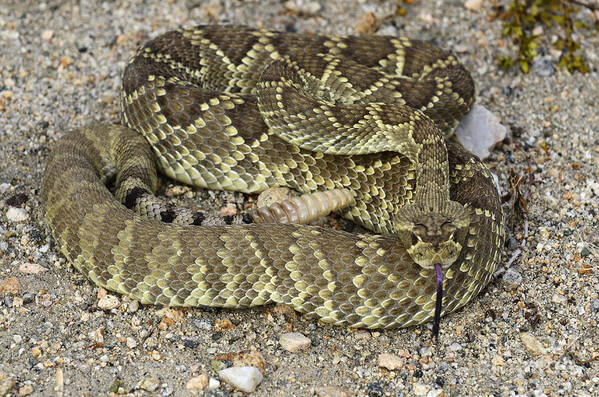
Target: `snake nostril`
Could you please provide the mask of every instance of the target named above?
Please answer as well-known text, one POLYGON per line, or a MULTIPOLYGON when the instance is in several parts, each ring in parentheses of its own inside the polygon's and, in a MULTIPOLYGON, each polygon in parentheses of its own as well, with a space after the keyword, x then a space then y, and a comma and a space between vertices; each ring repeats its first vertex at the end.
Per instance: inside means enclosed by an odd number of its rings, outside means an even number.
POLYGON ((414 234, 411 234, 412 240, 412 245, 416 245, 419 241, 418 237, 414 234))

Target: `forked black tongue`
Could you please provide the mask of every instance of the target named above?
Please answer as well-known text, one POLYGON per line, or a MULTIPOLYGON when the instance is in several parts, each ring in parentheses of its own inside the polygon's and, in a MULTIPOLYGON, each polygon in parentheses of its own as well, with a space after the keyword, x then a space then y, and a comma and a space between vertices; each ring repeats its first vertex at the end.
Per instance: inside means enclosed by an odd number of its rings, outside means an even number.
POLYGON ((432 336, 438 343, 438 335, 439 331, 440 319, 442 309, 443 287, 443 281, 442 268, 441 264, 437 263, 433 266, 435 267, 436 281, 436 301, 432 332, 432 336))

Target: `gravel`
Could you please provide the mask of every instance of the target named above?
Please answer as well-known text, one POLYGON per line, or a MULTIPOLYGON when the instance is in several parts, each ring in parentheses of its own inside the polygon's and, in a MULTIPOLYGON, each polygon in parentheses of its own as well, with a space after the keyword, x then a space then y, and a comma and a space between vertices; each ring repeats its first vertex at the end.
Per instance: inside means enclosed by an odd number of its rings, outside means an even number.
MULTIPOLYGON (((406 17, 392 17, 397 1, 218 0, 196 1, 115 0, 102 1, 5 1, 0 11, 0 201, 0 394, 27 395, 185 394, 188 381, 203 374, 215 388, 208 395, 240 395, 211 368, 216 358, 230 368, 238 356, 263 356, 263 379, 252 395, 265 396, 346 395, 372 396, 419 395, 596 395, 599 391, 599 233, 599 74, 599 37, 583 31, 577 35, 592 72, 586 75, 571 74, 557 67, 557 55, 547 47, 528 75, 498 70, 496 57, 517 49, 501 38, 501 20, 489 20, 490 7, 485 3, 436 0, 405 5, 406 17), (233 22, 288 31, 346 34, 380 25, 379 31, 423 39, 454 50, 476 79, 479 103, 499 117, 509 134, 486 161, 498 178, 502 194, 512 194, 505 210, 514 215, 526 203, 526 223, 514 216, 505 262, 513 258, 508 277, 499 277, 462 310, 442 319, 439 343, 431 343, 429 325, 386 331, 360 331, 321 324, 313 319, 271 307, 230 311, 214 309, 167 310, 135 304, 126 298, 100 300, 106 296, 68 264, 52 242, 40 208, 39 189, 45 161, 56 140, 68 130, 94 121, 118 121, 120 76, 129 56, 142 41, 179 26, 217 22, 233 22), (293 355, 280 348, 279 336, 291 332, 302 333, 312 342, 309 350, 293 355), (391 354, 401 367, 390 370, 379 366, 380 354, 391 354), (517 192, 509 185, 510 174, 526 177, 517 192), (48 271, 21 272, 22 264, 37 264, 48 271), (234 326, 218 327, 226 319, 234 326)), ((183 198, 215 211, 245 202, 243 195, 189 189, 183 198)), ((579 12, 588 25, 593 23, 588 11, 579 12)), ((558 32, 545 28, 548 37, 558 32)))

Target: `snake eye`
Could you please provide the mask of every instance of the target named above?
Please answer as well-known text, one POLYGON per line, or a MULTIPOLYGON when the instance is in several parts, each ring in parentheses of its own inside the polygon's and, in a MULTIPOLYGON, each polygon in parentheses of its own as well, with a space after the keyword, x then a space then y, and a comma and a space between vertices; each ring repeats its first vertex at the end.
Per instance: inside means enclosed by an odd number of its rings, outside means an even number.
POLYGON ((421 224, 415 224, 413 227, 413 234, 417 235, 418 236, 425 234, 426 230, 425 226, 421 224))

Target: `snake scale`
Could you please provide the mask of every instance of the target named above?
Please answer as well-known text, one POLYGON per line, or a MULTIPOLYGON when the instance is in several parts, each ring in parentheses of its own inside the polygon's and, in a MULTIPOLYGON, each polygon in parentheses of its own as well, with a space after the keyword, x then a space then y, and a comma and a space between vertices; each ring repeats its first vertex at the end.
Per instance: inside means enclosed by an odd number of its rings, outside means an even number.
POLYGON ((56 244, 73 266, 98 285, 147 304, 240 308, 279 302, 337 325, 368 328, 384 328, 420 324, 464 306, 489 282, 501 259, 505 230, 503 212, 492 176, 483 163, 453 139, 445 139, 474 102, 473 79, 451 54, 421 41, 385 36, 339 37, 273 32, 236 26, 200 26, 168 32, 144 44, 129 61, 123 76, 121 100, 123 126, 92 125, 64 134, 51 154, 42 183, 42 204, 56 244), (377 234, 356 234, 309 225, 263 224, 212 226, 178 225, 144 217, 129 209, 157 188, 155 162, 163 173, 177 180, 205 188, 257 193, 273 186, 285 186, 303 193, 343 188, 352 190, 356 202, 340 213, 377 234), (106 186, 120 191, 121 204, 106 186), (443 298, 436 292, 441 284, 443 298))

